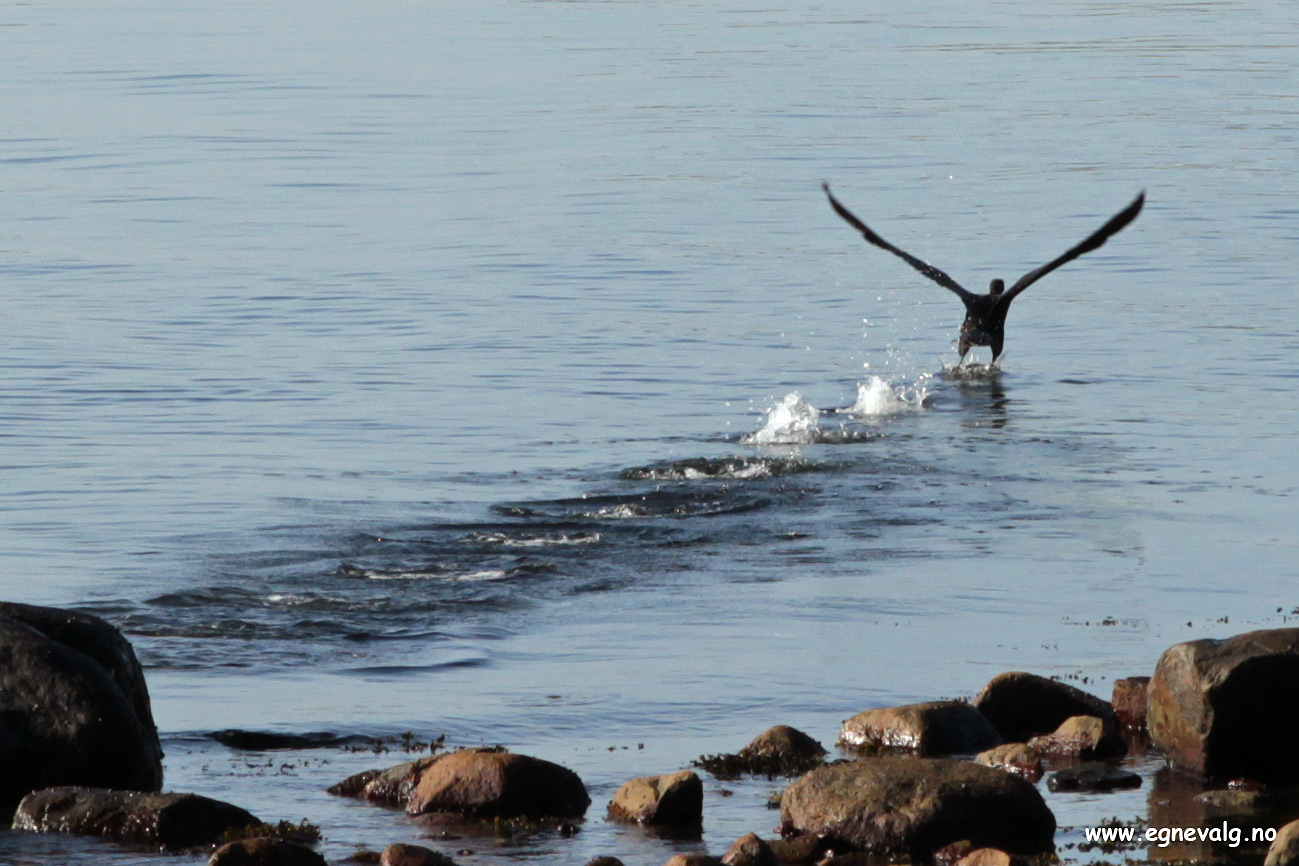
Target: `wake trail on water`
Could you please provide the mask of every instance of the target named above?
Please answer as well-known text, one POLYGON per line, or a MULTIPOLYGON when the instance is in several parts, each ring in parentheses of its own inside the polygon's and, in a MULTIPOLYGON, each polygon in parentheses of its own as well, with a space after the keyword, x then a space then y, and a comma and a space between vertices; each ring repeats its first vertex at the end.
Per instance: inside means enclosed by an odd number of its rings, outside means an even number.
POLYGON ((856 400, 852 406, 822 411, 795 392, 788 394, 769 408, 759 429, 740 438, 740 444, 758 446, 820 444, 839 444, 874 439, 879 433, 872 430, 854 429, 844 422, 835 427, 823 426, 822 417, 830 413, 840 416, 851 416, 866 420, 875 420, 922 410, 929 396, 929 374, 923 374, 913 382, 888 380, 874 375, 867 382, 858 383, 856 400))

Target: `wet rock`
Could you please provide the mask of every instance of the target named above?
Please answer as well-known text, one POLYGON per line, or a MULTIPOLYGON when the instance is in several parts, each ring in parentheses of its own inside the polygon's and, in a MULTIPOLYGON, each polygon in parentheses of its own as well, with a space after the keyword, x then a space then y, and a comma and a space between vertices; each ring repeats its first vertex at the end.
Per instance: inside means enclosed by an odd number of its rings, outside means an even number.
POLYGON ((435 755, 400 764, 385 770, 369 770, 353 775, 329 788, 326 792, 339 796, 353 797, 387 806, 405 807, 422 772, 445 755, 435 755))
POLYGON ((1081 715, 1093 715, 1109 720, 1114 718, 1114 711, 1107 702, 1072 686, 1029 673, 1010 672, 996 675, 972 702, 1007 742, 1023 742, 1034 736, 1051 733, 1070 717, 1081 715))
POLYGON ((179 849, 216 843, 228 832, 259 824, 259 820, 243 809, 227 803, 192 794, 168 793, 146 793, 71 787, 58 787, 35 792, 22 799, 15 814, 12 829, 36 832, 54 832, 105 837, 121 842, 156 845, 166 849, 179 849))
POLYGON ((643 777, 631 780, 620 787, 608 807, 608 814, 614 819, 656 825, 674 824, 697 825, 702 822, 703 794, 702 782, 694 772, 683 771, 676 773, 643 777))
POLYGON ((1204 807, 1207 815, 1245 815, 1272 807, 1275 799, 1269 790, 1256 789, 1235 789, 1206 791, 1194 797, 1193 801, 1204 807))
POLYGON ((162 783, 162 754, 142 670, 129 642, 113 627, 98 617, 51 608, 0 602, 0 807, 10 812, 28 792, 66 784, 150 791, 158 791, 162 783))
POLYGON ((1254 631, 1223 640, 1202 639, 1176 645, 1163 652, 1149 686, 1147 723, 1152 741, 1162 750, 1171 764, 1182 770, 1210 778, 1244 777, 1271 783, 1292 784, 1299 781, 1299 737, 1294 736, 1299 723, 1299 628, 1254 631))
POLYGON ((778 866, 781 862, 769 844, 755 834, 750 833, 732 842, 720 861, 727 866, 778 866))
POLYGON ((1134 730, 1144 730, 1146 726, 1147 704, 1147 693, 1150 677, 1141 676, 1118 679, 1114 682, 1111 700, 1112 707, 1119 722, 1123 727, 1134 730))
POLYGON ((957 861, 957 866, 1010 866, 1012 857, 1006 852, 1000 849, 984 847, 974 850, 957 861))
POLYGON ((745 774, 764 775, 770 777, 799 775, 823 763, 826 751, 821 744, 803 732, 789 726, 777 725, 763 732, 736 754, 702 756, 691 764, 705 770, 718 778, 729 779, 745 774))
POLYGON ((883 757, 827 766, 812 771, 787 789, 781 803, 782 836, 820 837, 829 843, 884 854, 906 854, 924 857, 944 846, 966 838, 978 846, 996 847, 1014 853, 1032 854, 1052 851, 1055 820, 1034 785, 1009 773, 967 762, 947 759, 883 757))
POLYGON ((722 861, 718 859, 702 853, 690 853, 688 854, 677 854, 673 856, 666 862, 665 866, 722 866, 722 861))
POLYGON ((581 817, 591 801, 580 778, 569 769, 547 761, 522 755, 488 749, 476 750, 470 749, 443 755, 420 770, 407 804, 407 812, 412 815, 436 812, 451 812, 480 817, 581 817))
POLYGON ((1280 828, 1266 855, 1264 866, 1299 866, 1299 819, 1285 825, 1280 828))
POLYGON ((755 738, 739 752, 739 756, 755 759, 775 759, 793 762, 814 760, 824 757, 827 753, 820 743, 802 731, 786 725, 776 725, 766 730, 755 738))
POLYGON ((334 747, 344 742, 344 738, 328 732, 314 732, 303 734, 286 734, 270 732, 228 729, 209 733, 209 738, 230 748, 246 751, 296 750, 334 747))
POLYGON ((1047 787, 1051 792, 1072 791, 1105 792, 1141 787, 1142 780, 1138 774, 1122 770, 1110 764, 1096 761, 1081 764, 1052 773, 1047 779, 1047 787))
POLYGON ((1108 721, 1095 716, 1075 716, 1067 720, 1052 734, 1032 738, 1027 745, 1045 755, 1077 757, 1085 759, 1095 759, 1119 757, 1126 753, 1128 747, 1119 732, 1115 720, 1108 721))
POLYGON ((588 861, 584 866, 624 866, 623 862, 616 857, 604 855, 595 857, 588 861))
POLYGON ((1043 771, 1041 757, 1038 751, 1024 743, 1006 743, 978 754, 974 759, 975 763, 1004 770, 1034 782, 1041 778, 1043 771))
POLYGON ((379 861, 380 866, 454 866, 454 860, 440 853, 424 847, 405 843, 395 843, 387 846, 381 854, 379 861))
POLYGON ((968 703, 957 701, 936 701, 924 703, 865 711, 843 722, 840 735, 840 745, 859 747, 907 748, 927 756, 975 753, 1001 744, 1002 738, 985 717, 968 703))
POLYGON ((328 866, 325 858, 308 846, 293 842, 270 838, 258 838, 235 841, 224 845, 215 851, 209 860, 207 866, 328 866))

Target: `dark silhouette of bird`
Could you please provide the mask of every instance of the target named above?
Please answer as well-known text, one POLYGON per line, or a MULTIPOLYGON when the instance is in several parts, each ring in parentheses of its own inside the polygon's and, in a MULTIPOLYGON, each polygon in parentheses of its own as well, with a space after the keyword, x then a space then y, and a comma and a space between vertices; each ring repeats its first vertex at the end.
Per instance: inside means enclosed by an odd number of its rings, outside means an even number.
POLYGON ((1004 347, 1004 327, 1010 303, 1022 292, 1035 282, 1061 266, 1084 254, 1100 248, 1108 239, 1132 222, 1140 212, 1144 203, 1144 191, 1130 204, 1083 241, 1048 263, 1025 274, 1007 290, 1002 279, 992 279, 989 294, 976 294, 965 289, 943 271, 890 244, 864 224, 832 195, 827 183, 822 186, 835 212, 860 232, 868 242, 900 257, 920 273, 956 294, 966 306, 966 316, 961 326, 958 347, 962 364, 971 347, 990 346, 993 355, 991 366, 996 367, 1004 347))

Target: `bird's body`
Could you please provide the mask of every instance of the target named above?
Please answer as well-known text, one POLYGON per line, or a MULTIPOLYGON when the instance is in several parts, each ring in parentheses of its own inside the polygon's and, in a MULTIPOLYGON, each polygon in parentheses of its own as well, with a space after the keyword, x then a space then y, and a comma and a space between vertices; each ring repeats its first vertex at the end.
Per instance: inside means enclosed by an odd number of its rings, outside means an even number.
POLYGON ((979 294, 968 291, 944 272, 894 246, 872 231, 836 199, 830 192, 828 185, 822 185, 836 214, 861 232, 867 241, 900 257, 919 272, 957 295, 966 307, 966 316, 961 326, 958 347, 962 364, 969 350, 976 346, 990 347, 993 355, 992 365, 996 366, 1003 351, 1005 323, 1010 303, 1031 284, 1062 265, 1103 245, 1107 239, 1132 222, 1143 208, 1144 192, 1089 237, 1052 261, 1026 274, 1007 290, 1001 279, 992 279, 989 294, 979 294))

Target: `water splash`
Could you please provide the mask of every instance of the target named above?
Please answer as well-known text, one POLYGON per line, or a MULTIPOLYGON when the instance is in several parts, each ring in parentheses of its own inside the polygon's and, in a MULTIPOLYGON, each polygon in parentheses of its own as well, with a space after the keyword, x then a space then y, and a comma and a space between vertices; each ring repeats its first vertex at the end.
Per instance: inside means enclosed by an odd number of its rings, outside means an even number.
POLYGON ((871 376, 867 382, 859 383, 856 402, 848 411, 853 414, 864 416, 877 417, 894 415, 921 409, 929 395, 928 375, 921 375, 914 384, 892 383, 879 376, 871 376))
POLYGON ((762 428, 741 438, 740 443, 748 445, 779 445, 812 443, 818 438, 820 413, 817 408, 802 398, 799 393, 793 391, 769 409, 762 428))

